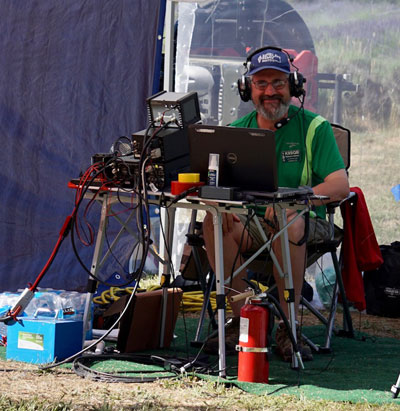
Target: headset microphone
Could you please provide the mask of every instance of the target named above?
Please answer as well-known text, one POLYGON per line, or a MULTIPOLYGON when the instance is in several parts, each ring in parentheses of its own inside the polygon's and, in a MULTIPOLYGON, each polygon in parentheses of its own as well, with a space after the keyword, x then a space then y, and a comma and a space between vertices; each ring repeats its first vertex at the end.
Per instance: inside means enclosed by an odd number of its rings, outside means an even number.
POLYGON ((282 119, 275 123, 274 125, 276 129, 282 128, 284 126, 289 123, 290 119, 289 117, 286 117, 282 119))
POLYGON ((275 128, 278 129, 283 127, 289 123, 291 119, 298 115, 298 113, 304 108, 304 104, 305 90, 303 93, 303 98, 299 98, 301 104, 300 105, 300 106, 296 112, 292 117, 285 117, 276 122, 274 125, 275 128))

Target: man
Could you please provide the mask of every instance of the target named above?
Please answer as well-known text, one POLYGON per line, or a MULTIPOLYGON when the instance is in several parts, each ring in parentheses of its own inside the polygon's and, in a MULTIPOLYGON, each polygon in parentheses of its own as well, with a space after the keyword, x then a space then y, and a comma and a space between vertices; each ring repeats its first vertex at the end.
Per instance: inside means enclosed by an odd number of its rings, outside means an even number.
MULTIPOLYGON (((252 100, 255 110, 232 123, 231 126, 269 129, 275 131, 276 151, 278 166, 278 184, 282 187, 296 187, 306 184, 312 186, 314 194, 328 196, 330 201, 338 201, 346 197, 350 191, 346 172, 329 122, 316 114, 289 104, 292 98, 289 85, 290 63, 287 53, 279 49, 265 48, 251 56, 248 74, 252 100), (281 128, 278 123, 284 124, 281 128)), ((229 278, 234 266, 235 270, 243 262, 242 253, 258 249, 263 243, 254 223, 245 226, 247 220, 242 216, 226 213, 223 217, 223 238, 225 278, 229 278)), ((306 262, 306 244, 300 240, 304 237, 305 227, 305 218, 298 218, 288 229, 291 263, 295 296, 295 311, 297 316, 306 262)), ((329 235, 329 228, 325 216, 325 208, 320 200, 315 206, 316 218, 310 218, 309 235, 308 241, 316 241, 329 235)), ((203 225, 203 234, 210 264, 215 269, 213 222, 210 215, 206 215, 203 225)), ((278 352, 286 362, 291 360, 292 347, 285 328, 280 323, 275 336, 278 352)), ((272 207, 266 207, 264 218, 259 219, 268 235, 277 229, 277 221, 272 207)), ((274 276, 283 310, 288 315, 288 307, 283 298, 284 288, 284 280, 279 275, 274 267, 274 276)), ((245 271, 236 276, 232 282, 232 288, 241 293, 247 286, 242 278, 247 276, 245 271)), ((273 249, 281 265, 282 262, 280 238, 273 241, 273 249)), ((300 342, 300 348, 304 360, 312 359, 310 348, 300 342)), ((239 316, 243 301, 232 305, 233 314, 235 318, 239 316)), ((231 349, 230 345, 237 343, 237 334, 234 333, 236 341, 229 341, 229 333, 227 329, 227 352, 231 349)), ((295 210, 287 209, 288 222, 296 216, 295 210)))

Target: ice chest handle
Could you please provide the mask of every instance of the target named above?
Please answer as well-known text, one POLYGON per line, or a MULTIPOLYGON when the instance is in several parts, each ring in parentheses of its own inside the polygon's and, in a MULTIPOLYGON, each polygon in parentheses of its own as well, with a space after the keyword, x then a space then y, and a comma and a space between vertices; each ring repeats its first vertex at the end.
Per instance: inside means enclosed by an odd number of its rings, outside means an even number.
POLYGON ((62 318, 62 316, 60 317, 59 315, 61 310, 58 309, 56 310, 55 311, 48 308, 42 308, 44 307, 40 308, 37 308, 33 316, 35 318, 42 317, 40 318, 53 319, 62 318), (54 314, 53 316, 49 315, 45 315, 50 313, 50 314, 54 314))

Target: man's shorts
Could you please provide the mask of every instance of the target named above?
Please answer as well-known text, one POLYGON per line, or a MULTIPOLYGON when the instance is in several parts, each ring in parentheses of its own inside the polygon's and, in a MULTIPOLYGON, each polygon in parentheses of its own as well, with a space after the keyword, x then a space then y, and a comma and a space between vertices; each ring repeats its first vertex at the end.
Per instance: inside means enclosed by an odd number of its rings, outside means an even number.
MULTIPOLYGON (((255 251, 259 249, 264 243, 264 241, 255 222, 254 223, 254 218, 258 218, 263 229, 266 234, 267 238, 269 238, 271 231, 267 224, 262 217, 254 217, 249 220, 247 216, 243 215, 237 215, 240 219, 243 225, 247 230, 251 237, 253 241, 251 248, 246 251, 255 251)), ((314 244, 325 241, 330 238, 330 227, 329 222, 323 219, 317 217, 315 218, 309 218, 309 230, 307 242, 307 245, 314 244)), ((305 218, 303 216, 299 218, 305 218)))

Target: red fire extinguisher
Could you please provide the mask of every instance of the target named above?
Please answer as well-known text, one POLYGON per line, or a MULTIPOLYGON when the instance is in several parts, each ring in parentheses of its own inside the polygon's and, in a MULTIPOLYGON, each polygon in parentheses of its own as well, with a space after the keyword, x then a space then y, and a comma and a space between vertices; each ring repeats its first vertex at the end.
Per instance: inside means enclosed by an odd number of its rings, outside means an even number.
POLYGON ((236 348, 239 352, 238 361, 238 380, 246 382, 268 383, 269 369, 267 342, 267 334, 269 323, 269 309, 267 305, 262 303, 261 299, 252 297, 241 309, 240 316, 240 332, 239 343, 236 348))

